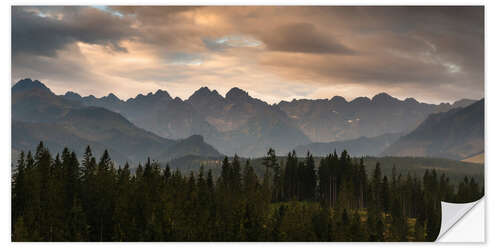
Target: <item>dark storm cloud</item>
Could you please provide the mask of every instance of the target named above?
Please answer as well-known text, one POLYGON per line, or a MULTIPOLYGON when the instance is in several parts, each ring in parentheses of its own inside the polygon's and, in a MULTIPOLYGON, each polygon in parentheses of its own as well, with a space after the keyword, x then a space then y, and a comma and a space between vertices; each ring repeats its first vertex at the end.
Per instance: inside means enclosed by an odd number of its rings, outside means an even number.
MULTIPOLYGON (((329 23, 331 28, 317 29, 320 33, 336 32, 344 34, 343 44, 347 44, 356 51, 356 55, 339 57, 322 54, 317 56, 296 56, 284 53, 266 55, 261 58, 263 63, 289 79, 315 80, 327 85, 333 85, 337 82, 363 83, 367 86, 374 85, 391 87, 426 88, 432 91, 445 85, 454 86, 464 97, 473 91, 476 97, 482 95, 484 80, 484 15, 482 7, 324 7, 307 9, 303 12, 316 24, 329 23)), ((293 32, 295 37, 307 40, 307 33, 296 28, 293 32)), ((284 42, 278 48, 287 46, 284 42)))
POLYGON ((265 34, 262 38, 263 41, 270 50, 290 52, 315 53, 325 53, 348 54, 353 54, 352 50, 343 45, 335 39, 317 30, 314 24, 308 23, 293 23, 291 24, 287 24, 277 28, 271 32, 265 34))
POLYGON ((132 37, 135 32, 130 27, 130 21, 93 8, 66 7, 59 9, 58 16, 53 16, 48 7, 37 8, 35 7, 12 7, 12 51, 14 56, 21 52, 37 55, 54 56, 56 51, 62 49, 67 45, 78 41, 93 44, 98 44, 107 46, 113 50, 125 52, 126 48, 120 46, 119 41, 127 37, 132 37), (45 13, 46 9, 50 11, 45 13))

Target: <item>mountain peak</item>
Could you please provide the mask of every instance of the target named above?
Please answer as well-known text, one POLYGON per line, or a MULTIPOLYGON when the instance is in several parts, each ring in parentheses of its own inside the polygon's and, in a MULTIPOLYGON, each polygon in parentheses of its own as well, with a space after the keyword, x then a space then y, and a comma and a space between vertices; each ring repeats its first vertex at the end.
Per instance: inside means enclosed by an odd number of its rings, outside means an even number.
POLYGON ((138 94, 138 96, 137 94, 135 98, 130 98, 133 99, 138 99, 143 98, 146 96, 141 93, 138 94))
POLYGON ((158 89, 155 93, 154 95, 160 97, 164 97, 170 99, 172 99, 168 92, 164 90, 160 89, 158 89))
POLYGON ((63 96, 65 98, 69 100, 76 101, 81 101, 82 97, 77 93, 71 91, 67 91, 63 96))
POLYGON ((194 92, 191 96, 190 98, 193 97, 203 97, 210 96, 212 93, 209 88, 205 86, 206 87, 202 87, 194 92))
POLYGON ((202 87, 196 91, 190 96, 188 100, 192 101, 196 99, 201 100, 199 99, 204 99, 208 98, 213 100, 214 99, 223 99, 223 98, 216 90, 212 90, 212 91, 207 87, 202 87))
POLYGON ((247 92, 239 88, 235 87, 231 88, 226 94, 226 99, 231 99, 235 100, 242 99, 246 99, 250 97, 247 92))
POLYGON ((374 102, 388 102, 392 101, 397 100, 397 99, 384 92, 381 92, 373 97, 372 100, 374 102))
POLYGON ((210 89, 207 87, 205 86, 200 88, 196 91, 195 92, 195 93, 202 94, 207 94, 211 93, 210 89))
POLYGON ((103 99, 104 99, 114 102, 119 102, 121 101, 117 96, 112 93, 109 93, 107 96, 102 98, 103 99))
POLYGON ((45 90, 51 92, 49 88, 47 88, 44 84, 37 80, 33 80, 29 78, 27 78, 19 81, 12 87, 12 91, 20 91, 34 89, 38 89, 45 90))
POLYGON ((64 96, 68 98, 76 98, 80 99, 81 97, 82 96, 77 93, 72 91, 67 91, 64 96))

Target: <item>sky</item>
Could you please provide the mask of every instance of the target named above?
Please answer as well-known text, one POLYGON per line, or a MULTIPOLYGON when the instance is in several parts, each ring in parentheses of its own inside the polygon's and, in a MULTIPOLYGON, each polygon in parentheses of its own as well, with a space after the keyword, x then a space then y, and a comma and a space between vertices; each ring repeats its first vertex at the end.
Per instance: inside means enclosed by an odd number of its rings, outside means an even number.
POLYGON ((59 7, 12 6, 12 21, 12 84, 23 78, 39 79, 57 94, 73 91, 83 95, 102 96, 113 93, 123 100, 160 89, 168 91, 170 95, 186 99, 203 85, 224 94, 233 87, 238 87, 269 103, 275 103, 282 100, 331 98, 337 95, 350 99, 360 96, 371 97, 382 91, 401 99, 412 97, 420 101, 431 103, 451 102, 464 98, 478 99, 484 97, 484 7, 353 7, 345 6, 314 7, 204 6, 113 6, 59 7))

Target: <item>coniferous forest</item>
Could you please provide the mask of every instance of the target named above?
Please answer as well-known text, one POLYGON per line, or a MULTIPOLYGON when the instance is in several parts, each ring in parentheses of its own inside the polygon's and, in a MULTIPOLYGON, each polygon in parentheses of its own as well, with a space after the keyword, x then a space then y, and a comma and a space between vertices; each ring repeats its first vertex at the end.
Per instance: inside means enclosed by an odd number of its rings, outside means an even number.
POLYGON ((345 150, 338 156, 336 152, 320 159, 319 165, 315 163, 316 158, 309 154, 304 160, 298 158, 294 152, 289 153, 284 163, 279 163, 273 149, 269 150, 263 164, 266 170, 263 177, 257 176, 254 165, 237 157, 224 158, 218 177, 201 166, 198 171, 183 176, 180 171, 147 159, 144 165, 132 166, 115 166, 107 150, 97 157, 88 146, 82 160, 78 159, 75 153, 65 149, 54 157, 41 142, 35 152, 21 152, 13 171, 12 184, 12 241, 434 241, 439 234, 441 213, 440 201, 467 202, 479 199, 484 193, 483 186, 472 178, 465 175, 460 183, 451 183, 448 177, 430 169, 422 176, 399 174, 396 165, 389 176, 383 175, 378 164, 372 172, 367 172, 362 159, 352 159, 345 150))

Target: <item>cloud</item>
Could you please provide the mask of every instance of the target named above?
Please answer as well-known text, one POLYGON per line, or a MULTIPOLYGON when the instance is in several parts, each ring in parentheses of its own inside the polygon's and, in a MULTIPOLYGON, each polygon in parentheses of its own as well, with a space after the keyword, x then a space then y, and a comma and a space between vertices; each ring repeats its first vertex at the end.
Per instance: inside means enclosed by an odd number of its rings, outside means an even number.
POLYGON ((67 45, 79 41, 91 44, 97 44, 108 46, 111 50, 126 52, 126 48, 119 45, 122 39, 129 38, 135 35, 134 29, 130 29, 130 21, 93 8, 82 8, 74 7, 60 8, 60 12, 56 15, 46 8, 26 7, 18 7, 14 6, 12 9, 12 53, 14 57, 21 52, 39 55, 50 56, 54 56, 56 51, 62 49, 67 45))
POLYGON ((176 65, 201 65, 203 62, 203 57, 197 54, 186 53, 180 52, 174 52, 176 53, 169 54, 167 57, 167 63, 173 64, 176 65))
POLYGON ((203 39, 203 42, 208 49, 216 51, 222 50, 230 48, 251 47, 258 47, 262 45, 262 42, 250 36, 240 35, 230 35, 214 39, 206 38, 203 39))
POLYGON ((161 88, 169 90, 172 95, 187 96, 201 86, 209 86, 223 93, 235 85, 270 102, 293 98, 329 98, 337 93, 346 96, 371 95, 384 91, 402 98, 411 97, 432 102, 451 101, 462 98, 481 98, 484 94, 484 7, 395 7, 385 6, 375 7, 327 6, 323 7, 251 6, 138 6, 48 7, 24 6, 12 8, 12 76, 46 79, 48 85, 63 90, 65 86, 83 94, 104 91, 126 97, 135 96, 138 91, 147 92, 161 88))
POLYGON ((261 38, 270 50, 290 52, 315 53, 353 54, 354 51, 343 45, 331 36, 327 35, 327 33, 316 30, 315 25, 310 23, 293 23, 281 26, 277 28, 272 32, 266 34, 261 38))

